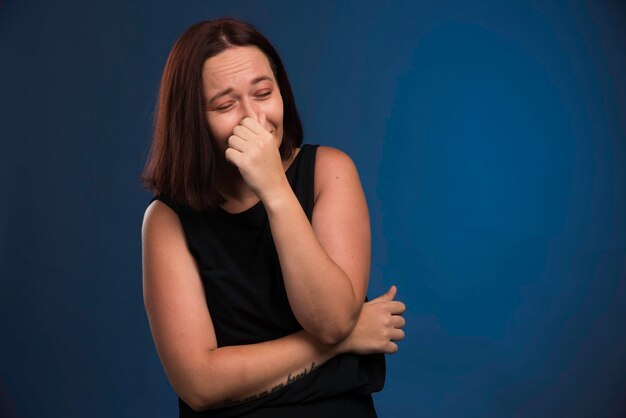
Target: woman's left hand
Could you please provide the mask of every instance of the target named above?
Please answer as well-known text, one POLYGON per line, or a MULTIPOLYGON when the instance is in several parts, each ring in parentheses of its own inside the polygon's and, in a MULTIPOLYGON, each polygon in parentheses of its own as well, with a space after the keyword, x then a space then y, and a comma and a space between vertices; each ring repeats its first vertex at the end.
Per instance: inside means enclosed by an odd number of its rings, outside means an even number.
POLYGON ((225 152, 225 158, 239 169, 240 174, 246 183, 260 199, 264 201, 281 192, 286 185, 288 186, 278 146, 278 142, 273 133, 265 129, 266 117, 264 113, 260 113, 258 121, 249 117, 244 118, 233 130, 233 134, 228 138, 228 147, 225 152))
POLYGON ((366 354, 381 353, 392 354, 398 351, 397 342, 403 339, 405 335, 404 331, 405 321, 402 315, 406 308, 403 302, 395 300, 398 288, 394 285, 384 294, 364 304, 356 325, 349 336, 339 343, 335 348, 339 353, 350 352, 357 354, 366 354))

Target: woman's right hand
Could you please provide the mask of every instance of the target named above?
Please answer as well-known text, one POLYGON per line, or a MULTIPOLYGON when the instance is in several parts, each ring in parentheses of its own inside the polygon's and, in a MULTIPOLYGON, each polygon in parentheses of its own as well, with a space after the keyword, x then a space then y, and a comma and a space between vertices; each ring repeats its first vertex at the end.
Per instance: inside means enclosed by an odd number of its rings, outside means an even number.
POLYGON ((349 336, 337 345, 339 352, 349 352, 357 354, 369 354, 380 353, 393 354, 399 349, 396 342, 403 339, 405 335, 403 329, 406 320, 401 316, 405 309, 404 303, 394 300, 397 293, 397 287, 392 285, 386 293, 370 301, 364 303, 357 324, 349 336))

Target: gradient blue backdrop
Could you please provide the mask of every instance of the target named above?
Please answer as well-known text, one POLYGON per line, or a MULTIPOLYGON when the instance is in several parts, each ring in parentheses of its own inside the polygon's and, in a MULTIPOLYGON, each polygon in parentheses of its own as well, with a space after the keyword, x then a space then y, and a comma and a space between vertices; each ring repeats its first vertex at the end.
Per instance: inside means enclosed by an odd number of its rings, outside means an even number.
POLYGON ((398 354, 389 358, 387 386, 375 399, 381 417, 626 417, 626 42, 626 5, 621 1, 481 2, 450 1, 342 2, 232 1, 0 1, 0 229, 0 417, 175 417, 177 401, 165 377, 151 339, 141 295, 140 228, 149 197, 137 180, 148 152, 156 90, 166 56, 176 37, 187 27, 200 20, 229 14, 252 22, 274 41, 286 64, 305 126, 306 142, 337 146, 350 154, 358 165, 370 207, 374 242, 370 298, 395 283, 408 307, 406 337, 398 354))

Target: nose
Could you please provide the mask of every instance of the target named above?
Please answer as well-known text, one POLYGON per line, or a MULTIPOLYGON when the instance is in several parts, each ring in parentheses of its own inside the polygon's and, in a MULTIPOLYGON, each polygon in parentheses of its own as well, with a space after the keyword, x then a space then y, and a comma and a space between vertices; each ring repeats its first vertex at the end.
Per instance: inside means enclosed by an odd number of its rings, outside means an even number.
POLYGON ((254 102, 248 98, 244 98, 243 100, 242 98, 242 113, 243 111, 242 119, 249 117, 254 119, 258 121, 258 110, 254 102))

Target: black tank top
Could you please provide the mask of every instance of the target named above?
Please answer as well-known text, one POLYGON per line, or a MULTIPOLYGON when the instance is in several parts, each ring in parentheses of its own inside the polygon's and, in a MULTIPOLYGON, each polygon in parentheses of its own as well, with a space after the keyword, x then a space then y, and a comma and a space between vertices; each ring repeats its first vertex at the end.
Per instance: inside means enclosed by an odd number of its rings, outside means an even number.
MULTIPOLYGON (((175 202, 167 196, 160 195, 153 198, 162 201, 177 213, 184 231, 188 247, 197 263, 204 287, 207 303, 215 331, 218 347, 256 343, 276 339, 302 330, 291 309, 287 298, 279 261, 271 233, 270 225, 263 203, 259 202, 243 212, 232 214, 219 207, 199 212, 175 202)), ((331 359, 308 375, 262 398, 223 408, 196 412, 179 398, 180 417, 219 417, 260 416, 264 408, 271 408, 273 416, 277 416, 274 407, 290 416, 296 416, 298 406, 304 403, 326 405, 331 397, 335 402, 342 397, 349 403, 364 397, 371 404, 370 393, 381 390, 384 384, 385 372, 385 360, 382 354, 364 356, 343 354, 331 359)), ((285 173, 310 222, 312 216, 314 200, 314 174, 317 145, 304 144, 285 173)), ((326 412, 331 413, 339 410, 335 405, 313 412, 312 416, 326 412)), ((351 416, 376 416, 372 406, 371 413, 351 416)), ((344 408, 354 411, 358 406, 351 407, 347 403, 344 408)))

